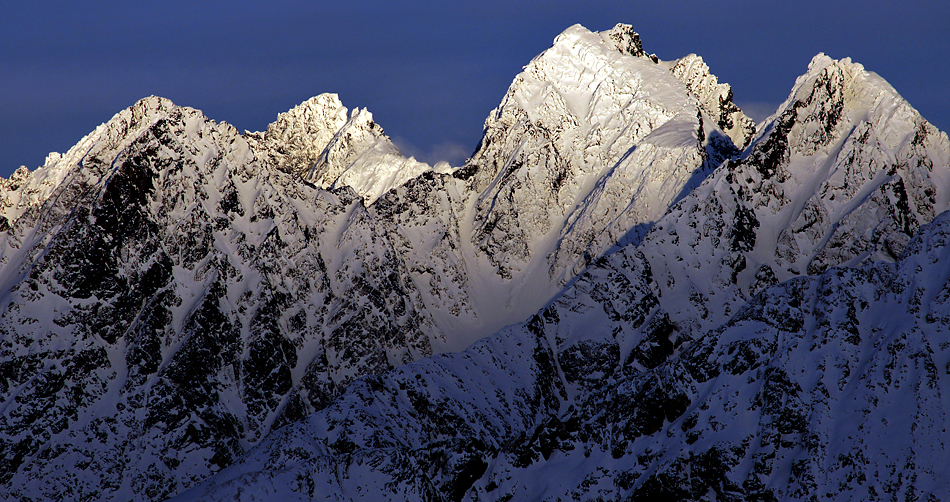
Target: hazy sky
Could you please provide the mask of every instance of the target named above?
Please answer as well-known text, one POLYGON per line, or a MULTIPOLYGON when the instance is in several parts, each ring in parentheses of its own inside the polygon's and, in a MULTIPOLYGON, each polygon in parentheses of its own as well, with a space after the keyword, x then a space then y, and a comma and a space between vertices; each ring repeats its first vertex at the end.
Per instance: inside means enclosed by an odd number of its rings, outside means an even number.
POLYGON ((241 130, 262 130, 280 113, 319 93, 336 92, 347 107, 365 107, 405 152, 431 162, 443 158, 457 164, 477 146, 484 118, 499 102, 515 74, 567 27, 577 22, 593 30, 608 29, 618 22, 630 23, 641 35, 645 49, 668 61, 693 52, 702 56, 720 80, 732 84, 736 101, 757 119, 775 110, 815 53, 824 52, 834 58, 849 57, 883 76, 929 120, 946 132, 950 127, 950 3, 927 0, 840 2, 831 1, 571 2, 454 1, 424 2, 361 2, 196 0, 71 2, 36 0, 29 2, 4 2, 0 9, 0 175, 6 176, 19 166, 39 167, 49 151, 65 151, 117 112, 145 96, 156 94, 201 110, 212 119, 231 123, 241 130))

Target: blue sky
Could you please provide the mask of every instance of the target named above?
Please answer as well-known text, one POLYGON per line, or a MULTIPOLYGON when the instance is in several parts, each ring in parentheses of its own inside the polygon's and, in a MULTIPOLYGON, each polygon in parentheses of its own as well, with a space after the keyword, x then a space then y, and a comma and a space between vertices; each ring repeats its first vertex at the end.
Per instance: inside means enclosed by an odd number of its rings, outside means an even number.
POLYGON ((706 1, 660 2, 564 2, 445 1, 432 2, 345 2, 181 0, 72 2, 37 0, 30 2, 5 2, 0 9, 0 175, 6 176, 21 165, 38 167, 49 151, 65 151, 95 127, 142 97, 155 94, 204 111, 210 118, 234 124, 240 130, 261 130, 281 112, 321 92, 337 92, 347 107, 365 107, 405 151, 430 162, 444 158, 456 164, 476 147, 484 118, 497 105, 512 79, 530 59, 548 47, 556 35, 575 22, 594 30, 608 29, 618 22, 631 23, 640 34, 646 50, 668 60, 693 52, 703 57, 720 80, 732 84, 737 102, 755 116, 770 113, 787 95, 796 77, 804 72, 812 56, 821 51, 834 58, 850 57, 883 76, 929 120, 946 132, 950 127, 950 31, 950 3, 929 1, 801 2, 706 1))

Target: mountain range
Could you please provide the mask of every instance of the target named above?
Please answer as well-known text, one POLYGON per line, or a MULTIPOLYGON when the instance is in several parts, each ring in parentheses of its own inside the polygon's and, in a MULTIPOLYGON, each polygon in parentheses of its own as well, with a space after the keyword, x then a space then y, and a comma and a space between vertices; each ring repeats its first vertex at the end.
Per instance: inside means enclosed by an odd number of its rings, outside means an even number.
POLYGON ((895 500, 950 500, 946 446, 950 389, 950 266, 945 249, 950 230, 950 139, 920 116, 885 80, 854 62, 817 55, 774 114, 759 124, 748 118, 698 55, 665 62, 646 52, 631 25, 595 33, 575 24, 525 66, 486 121, 481 142, 463 166, 430 165, 402 156, 366 109, 347 110, 335 94, 321 94, 278 116, 264 132, 242 132, 159 97, 144 98, 32 172, 24 167, 0 183, 0 489, 0 498, 15 500, 895 500))

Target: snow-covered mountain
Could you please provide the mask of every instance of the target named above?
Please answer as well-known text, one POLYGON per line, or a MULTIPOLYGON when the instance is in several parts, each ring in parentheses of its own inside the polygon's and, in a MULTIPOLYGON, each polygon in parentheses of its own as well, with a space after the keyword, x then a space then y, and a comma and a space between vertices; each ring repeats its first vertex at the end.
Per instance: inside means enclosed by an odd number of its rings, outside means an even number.
MULTIPOLYGON (((950 357, 947 341, 950 213, 944 213, 912 240, 897 263, 872 262, 857 268, 835 268, 816 276, 797 278, 761 291, 726 324, 708 332, 670 358, 662 359, 663 343, 628 347, 608 335, 586 335, 591 324, 640 321, 656 299, 641 276, 628 277, 618 260, 594 268, 577 281, 572 291, 522 325, 508 328, 460 353, 435 356, 359 382, 329 408, 273 433, 242 461, 174 500, 565 500, 946 500, 950 495, 946 474, 950 381, 945 376, 950 357), (564 346, 570 338, 583 338, 582 344, 564 346)), ((651 330, 661 342, 669 327, 651 321, 651 330)))
MULTIPOLYGON (((390 193, 371 207, 392 227, 391 233, 434 321, 449 337, 446 348, 459 351, 473 341, 526 318, 556 296, 587 264, 619 245, 638 242, 654 222, 725 159, 738 154, 737 146, 710 116, 727 116, 751 128, 751 122, 725 97, 714 107, 689 91, 717 80, 707 73, 682 73, 679 78, 643 51, 638 35, 626 24, 598 34, 576 25, 557 36, 552 47, 533 59, 514 80, 501 103, 486 119, 483 139, 471 159, 449 176, 422 176, 390 193)), ((728 86, 715 87, 728 95, 728 86)))
POLYGON ((3 413, 0 417, 0 439, 4 446, 4 483, 13 494, 43 498, 137 498, 162 499, 232 461, 269 430, 322 407, 356 376, 381 372, 431 353, 432 326, 418 310, 418 295, 388 241, 364 207, 364 201, 349 188, 328 192, 260 161, 246 140, 233 128, 159 98, 148 98, 115 116, 63 156, 56 156, 34 173, 18 173, 18 191, 9 195, 11 228, 2 235, 4 309, 1 315, 3 413))
POLYGON ((927 224, 950 207, 950 140, 919 116, 884 80, 852 62, 817 55, 786 101, 758 130, 698 55, 666 62, 646 53, 630 25, 598 33, 573 25, 524 68, 485 123, 484 138, 464 166, 428 165, 402 156, 365 109, 347 110, 334 94, 322 94, 281 115, 264 132, 244 133, 160 98, 143 99, 34 172, 24 168, 0 183, 0 476, 0 498, 162 500, 188 489, 183 499, 354 499, 491 500, 756 497, 766 500, 949 495, 938 473, 945 456, 935 440, 946 425, 942 401, 945 325, 947 215, 927 224), (883 448, 883 423, 895 434, 883 448), (916 402, 916 419, 901 418, 916 402))
POLYGON ((835 266, 855 266, 867 260, 893 261, 920 227, 950 207, 950 144, 947 137, 923 119, 887 82, 847 59, 836 61, 819 54, 796 82, 788 99, 763 125, 761 132, 738 161, 728 161, 667 215, 640 247, 660 288, 661 303, 684 335, 705 331, 727 320, 760 289, 804 274, 815 275, 835 266))
POLYGON ((942 500, 950 497, 944 440, 948 419, 948 299, 950 212, 946 212, 949 143, 880 79, 847 60, 833 61, 819 54, 793 89, 791 96, 739 160, 725 163, 656 223, 639 245, 630 244, 593 263, 559 298, 526 321, 482 340, 463 352, 432 357, 356 384, 333 405, 272 435, 242 461, 175 500, 229 500, 240 493, 255 499, 399 500, 813 500, 942 500), (765 274, 741 274, 740 259, 755 264, 814 264, 765 274), (802 232, 796 223, 810 203, 823 213, 802 232), (781 245, 782 234, 798 237, 794 254, 781 245), (836 256, 835 263, 818 262, 818 256, 836 256), (831 244, 837 240, 853 244, 845 250, 831 244), (890 197, 901 183, 906 196, 890 197), (808 130, 824 133, 818 145, 808 130), (934 223, 926 224, 928 216, 943 211, 934 223))

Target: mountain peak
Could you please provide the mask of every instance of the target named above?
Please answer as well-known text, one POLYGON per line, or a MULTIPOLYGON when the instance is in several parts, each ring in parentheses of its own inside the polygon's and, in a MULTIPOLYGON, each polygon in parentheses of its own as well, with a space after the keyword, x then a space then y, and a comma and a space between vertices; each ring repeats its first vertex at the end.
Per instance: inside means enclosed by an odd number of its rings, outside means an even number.
POLYGON ((122 110, 83 138, 65 153, 52 152, 47 157, 43 165, 31 171, 23 166, 9 178, 0 182, 0 228, 7 228, 28 211, 43 204, 69 179, 76 181, 80 179, 97 180, 108 175, 109 163, 93 162, 92 158, 113 159, 160 120, 176 112, 197 120, 209 120, 197 110, 176 105, 169 99, 153 95, 141 99, 129 107, 122 110))
POLYGON ((884 79, 848 58, 835 60, 820 52, 811 60, 807 72, 797 79, 788 97, 775 114, 765 121, 762 134, 769 137, 774 129, 788 130, 787 152, 801 152, 807 155, 821 149, 834 149, 841 141, 854 135, 855 126, 869 131, 878 143, 877 147, 894 155, 914 141, 923 141, 921 135, 935 138, 944 135, 931 125, 884 79))
POLYGON ((314 97, 279 115, 276 121, 268 126, 265 132, 246 133, 253 149, 270 164, 283 171, 292 173, 323 188, 349 186, 364 198, 367 205, 387 191, 430 169, 429 165, 402 156, 380 126, 376 124, 371 113, 364 108, 347 109, 336 94, 326 93, 314 97))
MULTIPOLYGON (((820 52, 814 56, 808 65, 808 72, 816 71, 828 66, 834 64, 836 61, 823 52, 820 52)), ((850 62, 850 58, 844 59, 850 62)))
POLYGON ((727 162, 663 218, 640 246, 660 284, 669 284, 663 294, 664 309, 684 331, 709 328, 724 321, 763 287, 804 275, 816 275, 836 266, 856 266, 868 260, 894 261, 919 227, 950 207, 950 196, 945 189, 950 178, 950 141, 922 118, 887 82, 848 59, 834 60, 822 54, 815 57, 806 74, 797 80, 788 99, 765 124, 739 161, 727 162))
POLYGON ((755 123, 738 108, 733 101, 733 95, 731 87, 727 84, 718 82, 718 78, 711 73, 708 66, 701 57, 695 54, 690 54, 682 58, 663 64, 669 67, 671 73, 686 84, 689 90, 699 102, 704 113, 723 131, 727 134, 737 148, 741 150, 748 145, 755 133, 755 123))
POLYGON ((611 29, 600 33, 606 44, 612 47, 621 53, 637 57, 651 60, 655 63, 659 61, 655 55, 648 54, 643 50, 641 41, 638 33, 628 24, 618 23, 611 29))
POLYGON ((247 135, 252 144, 258 148, 269 163, 282 171, 303 175, 309 172, 323 151, 338 131, 348 121, 348 110, 342 105, 337 94, 324 93, 306 100, 288 111, 278 114, 277 119, 267 127, 264 133, 248 133, 247 135))
POLYGON ((150 111, 163 112, 176 107, 177 105, 167 98, 154 95, 149 95, 151 96, 144 97, 138 100, 131 108, 146 111, 150 111))

